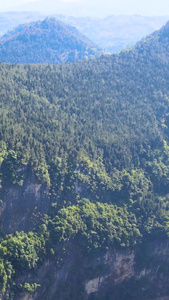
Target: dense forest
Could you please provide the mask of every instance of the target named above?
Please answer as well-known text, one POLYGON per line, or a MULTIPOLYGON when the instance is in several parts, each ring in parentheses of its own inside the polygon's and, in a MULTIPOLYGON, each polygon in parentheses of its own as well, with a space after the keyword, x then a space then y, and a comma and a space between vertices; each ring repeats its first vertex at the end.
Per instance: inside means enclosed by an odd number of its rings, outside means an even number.
POLYGON ((41 266, 45 260, 54 257, 59 266, 71 242, 81 250, 84 257, 91 256, 114 247, 119 249, 135 247, 155 238, 167 237, 169 224, 169 85, 169 22, 163 28, 137 43, 135 48, 123 51, 116 55, 103 55, 96 59, 61 65, 22 65, 0 64, 0 151, 1 205, 0 276, 0 287, 3 299, 11 299, 25 291, 32 293, 41 286, 40 280, 32 282, 28 278, 21 282, 18 278, 23 274, 32 272, 41 266), (44 186, 48 192, 50 206, 46 213, 34 212, 34 223, 24 231, 4 230, 3 214, 7 205, 4 200, 8 191, 11 186, 23 187, 27 178, 34 177, 44 186))
POLYGON ((27 24, 20 25, 0 38, 0 62, 17 63, 45 63, 56 64, 66 62, 72 62, 81 59, 85 59, 92 58, 99 55, 101 52, 101 50, 85 36, 80 33, 76 28, 66 24, 53 18, 46 18, 45 20, 41 21, 34 22, 27 24))

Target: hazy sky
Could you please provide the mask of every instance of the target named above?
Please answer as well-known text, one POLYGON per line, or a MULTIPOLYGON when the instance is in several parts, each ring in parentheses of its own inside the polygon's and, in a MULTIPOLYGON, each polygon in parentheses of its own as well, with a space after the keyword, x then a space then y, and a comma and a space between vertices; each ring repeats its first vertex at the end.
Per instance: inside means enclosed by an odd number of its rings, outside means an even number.
POLYGON ((169 15, 169 0, 4 0, 0 0, 0 11, 10 11, 14 10, 18 11, 23 10, 34 10, 44 12, 49 12, 75 15, 86 16, 100 16, 126 14, 136 14, 152 16, 155 15, 159 16, 162 15, 169 15))

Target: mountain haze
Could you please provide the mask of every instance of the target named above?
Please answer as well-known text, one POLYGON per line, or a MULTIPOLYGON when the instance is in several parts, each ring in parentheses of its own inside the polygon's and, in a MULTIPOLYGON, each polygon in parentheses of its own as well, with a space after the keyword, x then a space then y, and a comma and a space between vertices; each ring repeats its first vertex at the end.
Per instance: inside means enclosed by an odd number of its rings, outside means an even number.
POLYGON ((27 298, 34 300, 44 299, 57 300, 118 300, 160 300, 169 298, 169 280, 168 276, 169 262, 169 97, 169 22, 164 27, 138 42, 134 48, 122 51, 115 55, 103 55, 93 60, 57 65, 44 64, 32 65, 20 65, 0 64, 0 175, 1 183, 0 222, 1 233, 0 242, 0 278, 1 298, 15 300, 27 298))
POLYGON ((54 63, 52 64, 75 61, 79 59, 83 59, 97 56, 99 53, 99 51, 95 45, 86 37, 81 34, 74 28, 54 19, 55 18, 45 19, 45 20, 32 23, 28 24, 20 25, 12 31, 6 34, 0 38, 0 62, 19 63, 54 63))
POLYGON ((75 27, 83 34, 100 47, 106 50, 106 51, 114 53, 132 45, 132 46, 138 41, 145 36, 158 29, 166 23, 169 18, 169 16, 157 16, 151 17, 136 15, 126 16, 128 15, 118 15, 120 16, 111 15, 104 18, 79 17, 67 16, 59 14, 47 15, 36 12, 26 11, 21 12, 8 12, 0 13, 0 36, 4 35, 9 30, 11 31, 12 29, 20 24, 29 23, 35 21, 43 20, 47 17, 54 17, 58 20, 75 27))
MULTIPOLYGON (((79 17, 67 16, 59 14, 54 14, 50 16, 52 16, 59 20, 63 21, 65 23, 75 27, 83 34, 87 36, 91 40, 102 48, 109 52, 114 53, 132 45, 132 46, 138 41, 145 36, 158 29, 166 23, 169 18, 169 16, 157 16, 151 17, 136 15, 126 16, 128 15, 118 15, 120 16, 111 15, 104 18, 79 17)), ((29 23, 35 21, 43 20, 51 15, 47 15, 36 12, 26 11, 21 12, 8 12, 0 13, 0 36, 4 35, 9 30, 11 31, 15 27, 20 24, 29 23)))
POLYGON ((156 30, 160 29, 168 20, 169 16, 153 17, 149 17, 137 15, 130 15, 132 16, 122 15, 117 16, 113 15, 108 16, 105 18, 92 18, 86 17, 82 18, 67 16, 59 15, 55 15, 55 17, 70 25, 74 26, 81 32, 90 38, 94 42, 102 48, 111 53, 115 53, 130 46, 132 46, 142 38, 146 36, 156 30))
POLYGON ((0 12, 0 36, 4 35, 5 34, 9 31, 14 30, 12 29, 18 26, 18 25, 27 23, 34 22, 40 20, 44 20, 47 16, 37 12, 30 11, 26 11, 18 12, 10 11, 8 12, 0 12))

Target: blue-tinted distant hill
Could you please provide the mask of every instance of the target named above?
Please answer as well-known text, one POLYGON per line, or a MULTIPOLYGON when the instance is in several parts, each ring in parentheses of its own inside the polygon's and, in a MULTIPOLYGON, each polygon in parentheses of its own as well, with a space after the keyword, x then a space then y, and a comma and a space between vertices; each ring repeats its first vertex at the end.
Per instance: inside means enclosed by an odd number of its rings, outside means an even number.
MULTIPOLYGON (((168 20, 169 16, 156 16, 148 17, 150 16, 130 15, 131 16, 123 15, 118 16, 112 15, 105 18, 76 17, 56 14, 51 15, 65 23, 75 27, 83 34, 85 35, 92 41, 109 52, 114 53, 134 44, 142 38, 146 36, 156 30, 160 29, 168 20)), ((44 15, 38 12, 26 11, 20 12, 8 12, 0 13, 0 36, 4 35, 7 31, 12 29, 20 24, 28 23, 40 20, 43 20, 50 15, 44 15)))
POLYGON ((105 18, 94 18, 84 17, 84 18, 69 16, 55 15, 58 19, 77 28, 81 32, 102 48, 111 53, 115 53, 130 46, 132 46, 142 38, 150 34, 156 30, 158 30, 169 20, 169 16, 152 16, 130 15, 112 15, 105 18))
POLYGON ((23 24, 45 19, 48 16, 45 16, 39 13, 40 12, 28 11, 24 11, 20 12, 14 11, 10 11, 6 12, 0 12, 0 36, 3 36, 7 31, 12 30, 12 29, 20 24, 23 24))
POLYGON ((55 64, 67 62, 71 62, 82 59, 85 59, 98 56, 101 52, 96 45, 92 43, 89 39, 80 33, 78 31, 76 28, 65 24, 53 18, 46 18, 48 19, 27 24, 20 25, 12 31, 9 32, 0 38, 0 62, 19 63, 48 63, 55 64))

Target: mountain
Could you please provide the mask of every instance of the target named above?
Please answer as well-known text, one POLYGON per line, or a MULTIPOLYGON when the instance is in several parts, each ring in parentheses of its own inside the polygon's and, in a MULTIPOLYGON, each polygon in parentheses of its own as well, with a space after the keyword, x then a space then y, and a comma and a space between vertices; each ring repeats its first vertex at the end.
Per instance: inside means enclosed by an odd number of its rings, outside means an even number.
POLYGON ((0 62, 19 63, 54 63, 52 64, 75 61, 79 59, 84 59, 97 56, 99 55, 99 50, 89 39, 82 35, 73 27, 66 25, 59 21, 57 21, 53 18, 28 24, 20 25, 12 31, 11 31, 0 38, 0 62))
MULTIPOLYGON (((137 15, 133 15, 129 16, 125 15, 113 16, 111 15, 105 18, 78 17, 69 16, 54 14, 52 16, 61 21, 72 26, 76 27, 80 32, 88 37, 92 41, 98 45, 106 51, 113 53, 117 52, 127 47, 132 46, 138 41, 142 38, 146 36, 154 31, 159 29, 166 23, 169 18, 168 16, 150 17, 137 15)), ((45 17, 49 17, 50 15, 41 14, 37 12, 28 12, 25 11, 21 12, 12 12, 0 13, 0 35, 4 34, 8 31, 21 24, 45 19, 45 17)))
POLYGON ((150 34, 154 31, 159 29, 168 21, 169 17, 167 16, 156 17, 152 17, 136 15, 126 16, 128 15, 121 15, 117 16, 113 15, 105 18, 91 18, 87 17, 81 18, 68 16, 58 15, 54 16, 66 23, 76 27, 78 30, 87 36, 94 42, 101 47, 107 51, 111 53, 115 53, 130 46, 132 46, 142 38, 150 34))
POLYGON ((169 22, 163 28, 137 43, 133 49, 128 49, 115 55, 104 55, 93 60, 59 65, 20 65, 0 64, 0 167, 1 190, 0 213, 0 284, 2 300, 8 299, 19 300, 24 298, 35 300, 43 299, 104 300, 143 300, 161 300, 169 297, 169 281, 168 277, 169 261, 169 121, 169 22))
POLYGON ((13 30, 14 27, 16 27, 21 24, 29 23, 34 21, 43 20, 48 16, 44 15, 40 14, 42 13, 31 11, 24 11, 20 12, 11 11, 7 12, 0 12, 0 36, 4 35, 7 31, 12 30, 13 30))

